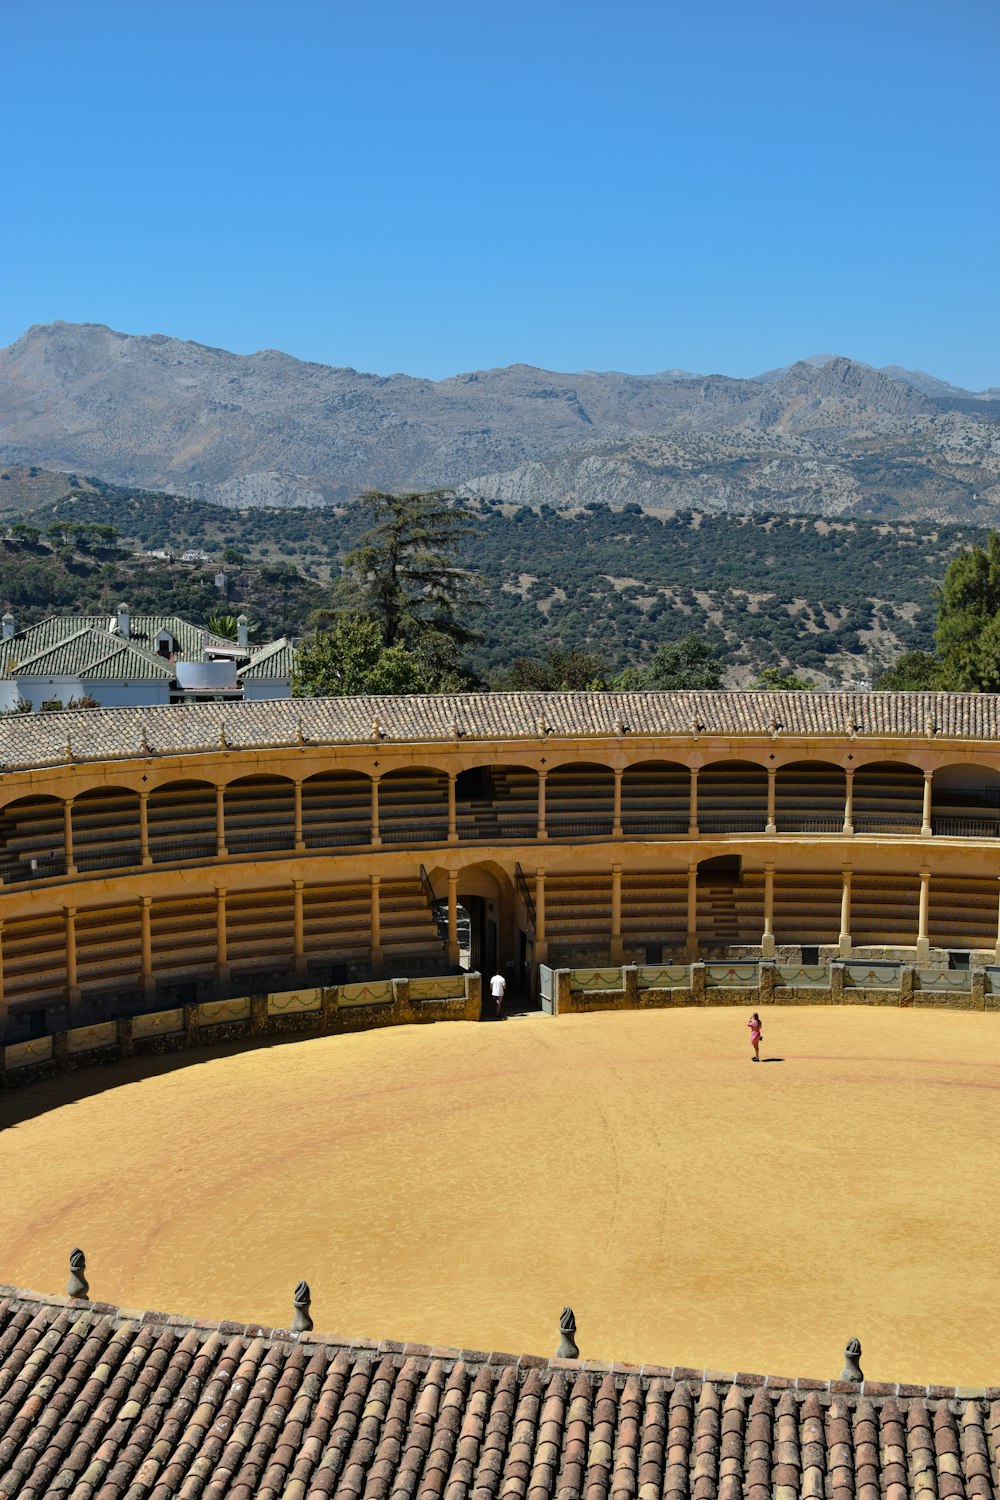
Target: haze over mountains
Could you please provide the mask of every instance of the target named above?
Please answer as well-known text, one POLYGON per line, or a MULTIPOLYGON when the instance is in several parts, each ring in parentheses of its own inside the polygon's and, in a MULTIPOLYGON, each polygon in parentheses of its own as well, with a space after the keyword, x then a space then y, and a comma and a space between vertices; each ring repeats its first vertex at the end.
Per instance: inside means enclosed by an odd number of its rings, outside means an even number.
POLYGON ((129 336, 98 325, 53 324, 34 327, 0 354, 0 459, 90 474, 115 483, 177 493, 229 505, 319 505, 348 500, 364 489, 456 487, 460 492, 502 502, 577 506, 592 501, 638 503, 652 510, 765 511, 926 517, 990 524, 1000 508, 1000 390, 970 393, 922 372, 875 368, 826 354, 748 380, 670 370, 648 376, 587 372, 560 375, 521 364, 433 381, 403 375, 379 376, 299 361, 275 350, 244 356, 162 336, 129 336))

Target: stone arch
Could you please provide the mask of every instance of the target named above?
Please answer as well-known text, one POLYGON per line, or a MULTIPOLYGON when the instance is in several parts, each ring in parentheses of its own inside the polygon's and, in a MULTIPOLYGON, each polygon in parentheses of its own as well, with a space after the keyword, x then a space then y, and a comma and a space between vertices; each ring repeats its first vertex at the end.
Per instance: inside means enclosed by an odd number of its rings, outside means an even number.
POLYGON ((378 790, 379 810, 379 830, 383 844, 416 844, 445 842, 448 834, 449 778, 444 771, 425 766, 413 766, 391 770, 381 777, 378 790))
POLYGON ((258 773, 239 777, 227 783, 224 790, 224 816, 225 846, 228 853, 236 855, 263 852, 292 850, 295 846, 295 788, 291 777, 273 773, 258 773))
POLYGON ((308 777, 302 782, 302 827, 303 841, 307 849, 353 846, 368 846, 371 842, 371 778, 367 773, 356 770, 327 770, 308 777))
POLYGON ((621 791, 621 818, 623 834, 630 835, 682 834, 688 832, 690 817, 690 772, 687 766, 677 762, 651 759, 632 763, 623 771, 621 791))
POLYGON ((137 791, 127 787, 105 785, 90 788, 75 797, 72 808, 73 863, 79 872, 138 866, 141 862, 140 819, 140 800, 137 791))
POLYGON ((779 765, 775 780, 775 822, 778 833, 840 833, 843 828, 846 800, 846 774, 843 767, 833 762, 814 760, 798 760, 779 765))
POLYGON ((177 861, 215 859, 217 852, 217 830, 216 787, 210 782, 192 779, 172 781, 155 788, 150 793, 147 806, 149 847, 152 863, 172 863, 177 861))
POLYGON ((605 838, 611 836, 614 818, 614 771, 606 764, 584 761, 565 761, 551 769, 546 779, 546 826, 550 838, 605 838))
POLYGON ((766 768, 755 762, 735 759, 708 763, 701 769, 698 780, 698 827, 700 832, 710 834, 743 833, 764 833, 767 821, 768 779, 766 768))
POLYGON ((853 781, 853 810, 852 823, 856 834, 899 834, 920 835, 922 824, 924 776, 921 769, 907 762, 882 760, 866 762, 856 769, 853 781))
POLYGON ((470 766, 460 771, 456 779, 456 827, 460 841, 491 843, 497 841, 534 841, 537 831, 538 805, 538 774, 535 768, 527 765, 490 763, 470 766))
POLYGON ((51 878, 66 874, 65 826, 65 804, 61 798, 48 794, 36 794, 18 798, 8 803, 0 813, 0 872, 5 883, 51 878))
POLYGON ((958 837, 1000 837, 1000 769, 982 763, 964 762, 940 765, 934 772, 932 786, 932 830, 935 835, 958 837))

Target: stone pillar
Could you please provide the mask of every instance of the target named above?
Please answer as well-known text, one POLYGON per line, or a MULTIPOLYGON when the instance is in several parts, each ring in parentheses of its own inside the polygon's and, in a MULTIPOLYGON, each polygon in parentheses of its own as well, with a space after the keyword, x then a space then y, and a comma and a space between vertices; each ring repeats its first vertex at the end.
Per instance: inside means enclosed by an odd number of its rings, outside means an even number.
POLYGON ((901 1007, 906 1008, 912 1007, 913 1001, 915 974, 915 969, 913 965, 903 965, 900 971, 899 990, 899 1003, 901 1007))
POLYGON ((853 790, 854 768, 847 768, 845 774, 845 802, 843 828, 842 832, 847 835, 853 835, 854 831, 853 820, 853 790))
POLYGON ((371 933, 370 956, 370 967, 374 973, 381 972, 383 960, 381 944, 381 925, 380 894, 381 876, 372 874, 370 878, 370 929, 371 933))
POLYGON ((997 939, 994 956, 996 964, 1000 964, 1000 897, 998 897, 998 912, 997 939))
POLYGON ((692 1004, 706 1004, 705 964, 695 962, 690 965, 690 996, 692 1004))
POLYGON ((767 795, 767 815, 765 831, 768 835, 777 833, 776 824, 776 768, 768 766, 767 771, 768 780, 767 795))
POLYGON ((216 887, 217 975, 217 979, 221 986, 228 984, 230 979, 230 966, 228 960, 227 937, 227 913, 226 909, 227 891, 222 887, 216 887))
MULTIPOLYGON (((7 1021, 9 1009, 6 999, 3 968, 3 918, 0 916, 0 1031, 4 1030, 7 1021)), ((2 1062, 0 1062, 0 1070, 2 1070, 2 1062)))
POLYGON ((925 769, 924 777, 921 837, 932 837, 932 804, 933 772, 925 769))
POLYGON ((612 836, 618 838, 623 837, 622 818, 622 783, 623 771, 615 768, 614 773, 613 821, 612 836))
POLYGON ((852 870, 849 865, 842 868, 842 892, 840 929, 838 945, 838 955, 843 958, 850 957, 852 948, 851 931, 852 870))
POLYGON ((74 851, 72 817, 72 811, 74 799, 70 797, 64 803, 64 841, 66 870, 68 874, 73 875, 77 874, 74 858, 74 851))
POLYGON ((843 965, 839 963, 832 963, 830 967, 830 993, 831 1003, 840 1004, 844 1001, 845 988, 844 981, 845 976, 843 965))
POLYGON ((698 819, 698 782, 699 768, 692 766, 689 770, 689 826, 688 831, 691 836, 699 834, 698 819))
POLYGON ((538 775, 537 831, 537 840, 544 841, 548 837, 546 825, 546 778, 548 773, 544 770, 539 770, 538 775))
POLYGON ((448 909, 448 963, 450 967, 457 967, 459 963, 459 945, 457 931, 457 892, 458 874, 457 870, 448 870, 448 891, 447 895, 448 909))
POLYGON ((621 930, 621 882, 622 868, 621 864, 613 864, 612 869, 610 958, 612 964, 621 964, 623 959, 623 944, 621 930))
POLYGON ((379 825, 379 776, 373 776, 371 782, 371 807, 370 811, 371 831, 371 844, 373 848, 380 848, 382 843, 379 825))
POLYGON ((297 852, 304 852, 305 846, 303 828, 303 788, 301 778, 296 778, 293 783, 294 793, 294 847, 297 852))
POLYGON ((697 958, 698 950, 697 909, 697 864, 691 863, 688 871, 686 932, 685 955, 690 962, 697 958))
POLYGON ((772 1004, 774 999, 775 985, 775 969, 773 963, 762 963, 759 968, 758 975, 758 1003, 762 1006, 772 1004))
POLYGON ((66 927, 65 945, 66 949, 66 975, 68 1000, 71 1006, 80 1002, 81 992, 78 983, 76 929, 76 907, 65 907, 66 927))
POLYGON ((985 1011, 986 999, 986 971, 980 968, 972 970, 971 981, 970 1009, 985 1011))
POLYGON ((547 963, 547 950, 545 896, 545 869, 536 869, 535 876, 535 891, 534 895, 535 909, 535 926, 534 957, 535 963, 547 963))
POLYGON ((447 842, 453 844, 458 842, 456 795, 456 773, 448 772, 448 819, 447 842))
POLYGON ((929 947, 928 926, 930 871, 925 869, 920 871, 920 888, 918 914, 918 932, 916 946, 916 958, 918 962, 926 962, 929 958, 929 947))
POLYGON ((761 958, 774 958, 775 944, 773 930, 774 866, 768 863, 765 867, 764 900, 764 923, 761 944, 761 958))
POLYGON ((147 1000, 152 1000, 155 995, 155 977, 153 967, 151 917, 152 898, 148 896, 141 896, 140 901, 141 943, 141 964, 144 995, 147 1000))
POLYGON ((124 1058, 134 1056, 133 1020, 132 1016, 118 1017, 117 1024, 118 1056, 124 1058))
POLYGON ((304 906, 303 881, 297 878, 293 883, 293 922, 294 944, 294 972, 296 977, 301 979, 306 973, 306 960, 304 938, 304 906))
POLYGON ((227 853, 225 838, 224 788, 220 785, 216 787, 216 843, 217 857, 225 857, 227 853))
POLYGON ((148 827, 148 804, 149 792, 140 790, 139 797, 139 823, 140 861, 141 865, 148 866, 152 863, 152 859, 149 848, 148 827))
POLYGON ((630 965, 622 967, 622 974, 624 997, 624 1005, 626 1009, 637 1009, 639 1001, 638 976, 638 967, 634 965, 630 965))

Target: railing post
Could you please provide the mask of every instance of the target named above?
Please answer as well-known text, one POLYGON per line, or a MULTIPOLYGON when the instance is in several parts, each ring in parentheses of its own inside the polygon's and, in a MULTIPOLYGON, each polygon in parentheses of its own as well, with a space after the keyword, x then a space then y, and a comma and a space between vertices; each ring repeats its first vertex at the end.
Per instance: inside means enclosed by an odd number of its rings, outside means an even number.
POLYGON ((371 844, 373 848, 380 848, 382 843, 379 825, 379 787, 380 777, 374 774, 371 779, 371 806, 370 810, 371 832, 371 844))
POLYGON ((621 882, 622 868, 621 864, 613 864, 612 871, 610 963, 621 965, 623 958, 623 946, 621 930, 621 882))
POLYGON ((697 906, 697 863, 691 863, 688 870, 686 932, 685 955, 689 962, 694 961, 698 955, 697 906))
POLYGON ((139 792, 139 826, 140 848, 140 863, 144 866, 150 865, 152 860, 149 848, 148 827, 148 802, 149 792, 144 790, 139 792))
POLYGON ((145 895, 140 897, 141 947, 141 960, 143 989, 146 1000, 151 1000, 155 994, 155 977, 153 969, 152 949, 151 914, 152 897, 145 895))
POLYGON ((843 828, 842 832, 846 835, 853 835, 854 831, 853 820, 853 790, 854 768, 847 768, 845 772, 845 802, 843 828))
POLYGON ((228 961, 226 891, 224 887, 216 886, 216 893, 217 975, 217 980, 220 985, 228 985, 230 978, 230 966, 228 961))
POLYGON ((764 924, 761 945, 761 958, 770 958, 774 957, 775 943, 773 933, 774 866, 769 864, 765 866, 764 901, 764 924))
POLYGON ((932 803, 933 771, 924 770, 924 777, 921 837, 932 837, 932 803))
POLYGON ((453 844, 458 842, 456 795, 456 776, 455 772, 448 772, 448 819, 447 842, 453 844))
POLYGON ((623 771, 619 769, 614 769, 614 789, 612 837, 619 838, 623 836, 622 817, 622 785, 623 771))
POLYGON ((225 857, 227 853, 225 835, 224 787, 220 784, 216 787, 216 849, 217 857, 225 857))
POLYGON ((373 973, 381 972, 383 960, 381 944, 381 923, 380 894, 381 876, 373 874, 370 878, 370 930, 371 934, 370 955, 370 965, 373 973))
POLYGON ((294 847, 297 852, 303 852, 305 848, 303 828, 303 787, 301 778, 295 778, 293 785, 294 789, 294 847))
POLYGON ((304 942, 304 904, 303 881, 296 878, 293 882, 293 898, 294 970, 296 977, 301 978, 306 974, 306 960, 304 942))
POLYGON ((842 871, 842 891, 840 928, 838 946, 838 955, 842 958, 850 957, 852 945, 851 934, 852 871, 851 866, 843 866, 842 871))
POLYGON ((72 817, 72 810, 75 798, 69 796, 64 803, 64 851, 67 874, 73 875, 77 873, 74 857, 74 851, 72 817))
POLYGON ((689 767, 689 825, 688 832, 690 836, 699 834, 698 817, 698 783, 699 767, 689 767))
POLYGON ((78 982, 76 928, 76 907, 65 907, 66 930, 65 938, 67 994, 70 1005, 78 1004, 81 998, 81 993, 78 982))
POLYGON ((548 836, 546 825, 546 785, 547 771, 539 769, 538 776, 537 807, 537 840, 542 841, 546 840, 548 836))
POLYGON ((767 793, 767 813, 765 833, 770 834, 776 834, 776 779, 777 769, 773 767, 767 767, 768 780, 767 793))
POLYGON ((459 963, 459 945, 457 933, 457 892, 458 870, 448 870, 448 892, 447 896, 448 910, 448 966, 457 967, 459 963))
POLYGON ((917 961, 927 961, 929 957, 929 947, 928 926, 930 871, 925 869, 920 871, 920 888, 918 912, 918 931, 916 947, 916 955, 917 961))

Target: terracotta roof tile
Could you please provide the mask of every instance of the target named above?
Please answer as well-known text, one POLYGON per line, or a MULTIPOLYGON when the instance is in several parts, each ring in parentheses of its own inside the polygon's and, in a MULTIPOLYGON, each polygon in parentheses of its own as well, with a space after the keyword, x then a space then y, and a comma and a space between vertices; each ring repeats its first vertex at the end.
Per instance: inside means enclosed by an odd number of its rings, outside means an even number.
POLYGON ((940 1387, 865 1386, 838 1390, 842 1383, 627 1369, 588 1370, 582 1362, 479 1355, 470 1361, 457 1350, 422 1352, 393 1344, 372 1356, 364 1341, 296 1340, 285 1331, 157 1318, 0 1288, 0 1500, 168 1500, 310 1500, 325 1495, 360 1500, 765 1500, 997 1500, 997 1444, 1000 1439, 1000 1400, 940 1387))

